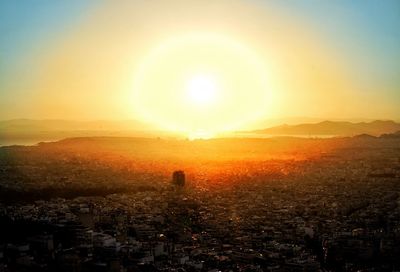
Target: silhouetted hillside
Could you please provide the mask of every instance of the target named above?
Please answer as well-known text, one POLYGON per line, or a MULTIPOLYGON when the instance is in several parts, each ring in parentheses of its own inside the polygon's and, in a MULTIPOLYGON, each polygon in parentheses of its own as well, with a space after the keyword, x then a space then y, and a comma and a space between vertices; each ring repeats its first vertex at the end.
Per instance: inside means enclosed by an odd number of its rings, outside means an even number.
POLYGON ((20 119, 15 119, 13 120, 0 121, 0 132, 3 133, 7 132, 10 133, 14 132, 25 133, 45 131, 77 131, 81 130, 92 131, 127 130, 142 130, 149 129, 150 127, 138 121, 133 120, 111 121, 83 121, 61 120, 42 120, 20 119))
POLYGON ((400 140, 400 131, 398 131, 394 133, 385 134, 381 135, 381 138, 399 138, 400 140))
POLYGON ((260 130, 253 131, 256 133, 275 135, 321 135, 344 136, 351 136, 364 134, 368 134, 374 136, 378 136, 387 133, 393 133, 400 130, 400 124, 393 121, 385 121, 378 120, 367 123, 367 122, 354 123, 348 122, 339 122, 327 121, 311 124, 287 125, 283 125, 260 130))
POLYGON ((0 145, 8 145, 17 144, 28 145, 35 144, 42 141, 55 141, 66 138, 75 137, 98 136, 133 136, 138 137, 147 136, 155 136, 151 134, 154 133, 164 135, 164 133, 156 130, 148 125, 138 121, 133 120, 111 121, 82 121, 60 120, 41 120, 20 119, 0 121, 0 145))

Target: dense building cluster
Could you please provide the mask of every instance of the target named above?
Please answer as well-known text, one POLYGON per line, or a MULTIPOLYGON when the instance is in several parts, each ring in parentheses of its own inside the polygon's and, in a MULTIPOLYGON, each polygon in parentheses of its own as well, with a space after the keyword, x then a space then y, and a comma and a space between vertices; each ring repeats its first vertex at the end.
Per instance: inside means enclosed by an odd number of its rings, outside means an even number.
MULTIPOLYGON (((120 179, 140 180, 141 187, 148 183, 152 186, 126 192, 120 191, 108 194, 38 199, 30 201, 19 200, 1 203, 0 271, 391 271, 400 270, 400 203, 400 146, 398 141, 393 141, 388 144, 353 146, 320 153, 318 157, 299 160, 268 160, 228 162, 216 162, 214 167, 210 166, 211 162, 187 167, 185 184, 182 186, 171 180, 171 172, 166 172, 165 176, 133 173, 106 175, 111 184, 118 184, 120 179)), ((86 176, 89 184, 100 178, 95 173, 108 172, 92 161, 84 165, 85 173, 61 171, 66 183, 72 181, 78 176, 82 187, 86 182, 81 176, 86 176), (89 175, 94 166, 94 179, 89 175)), ((10 168, 17 167, 3 158, 2 168, 10 177, 10 168)), ((65 160, 64 169, 74 169, 70 160, 65 160)), ((27 167, 35 167, 34 161, 27 167)))

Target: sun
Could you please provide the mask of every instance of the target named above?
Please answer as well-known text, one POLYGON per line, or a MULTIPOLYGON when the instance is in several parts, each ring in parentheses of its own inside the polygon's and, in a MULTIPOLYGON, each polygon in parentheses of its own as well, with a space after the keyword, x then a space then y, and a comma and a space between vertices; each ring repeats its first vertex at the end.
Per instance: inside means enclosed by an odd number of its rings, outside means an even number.
POLYGON ((190 78, 187 82, 186 86, 187 98, 188 102, 196 106, 207 106, 212 104, 216 102, 217 98, 218 86, 215 78, 209 75, 199 74, 201 75, 196 75, 190 78))
POLYGON ((144 56, 134 74, 132 95, 130 99, 133 103, 135 117, 145 122, 154 124, 162 129, 179 132, 201 138, 205 135, 214 135, 220 132, 232 131, 251 121, 265 117, 272 102, 270 98, 272 88, 268 76, 268 69, 266 64, 260 56, 250 47, 228 36, 212 33, 192 33, 178 36, 162 41, 144 56))

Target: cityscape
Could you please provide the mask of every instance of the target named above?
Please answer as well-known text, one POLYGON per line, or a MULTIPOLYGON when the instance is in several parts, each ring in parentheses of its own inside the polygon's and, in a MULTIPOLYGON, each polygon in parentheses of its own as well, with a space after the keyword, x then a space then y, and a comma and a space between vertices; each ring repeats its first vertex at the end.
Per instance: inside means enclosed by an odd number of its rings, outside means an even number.
MULTIPOLYGON (((124 145, 149 146, 151 141, 172 148, 182 144, 191 149, 197 144, 212 145, 212 140, 185 141, 128 139, 124 143, 117 138, 78 138, 70 142, 46 143, 31 147, 1 147, 0 154, 2 203, 0 207, 2 229, 0 254, 2 271, 276 271, 394 271, 400 267, 397 257, 400 251, 400 167, 400 137, 395 134, 377 138, 370 136, 336 139, 296 139, 290 153, 277 149, 274 154, 255 153, 257 157, 241 159, 241 153, 228 162, 223 159, 225 154, 218 154, 222 159, 211 159, 193 154, 183 164, 180 158, 165 160, 163 150, 149 158, 136 161, 141 154, 125 152, 124 145), (310 151, 306 141, 319 146, 317 150, 310 151), (186 171, 171 171, 181 165, 186 171), (89 151, 80 153, 83 144, 89 151), (92 157, 102 157, 95 162, 92 157)), ((274 140, 276 145, 287 142, 284 138, 274 140)))
POLYGON ((0 0, 0 272, 400 272, 400 0, 284 0, 118 0, 0 0))

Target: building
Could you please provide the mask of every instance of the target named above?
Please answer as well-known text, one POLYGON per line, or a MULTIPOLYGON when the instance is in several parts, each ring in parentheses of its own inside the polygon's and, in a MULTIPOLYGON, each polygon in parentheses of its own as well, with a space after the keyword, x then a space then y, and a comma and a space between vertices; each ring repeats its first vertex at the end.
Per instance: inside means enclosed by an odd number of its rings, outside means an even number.
POLYGON ((180 171, 174 171, 172 177, 172 182, 174 185, 183 186, 185 185, 185 175, 184 171, 178 170, 180 171))

